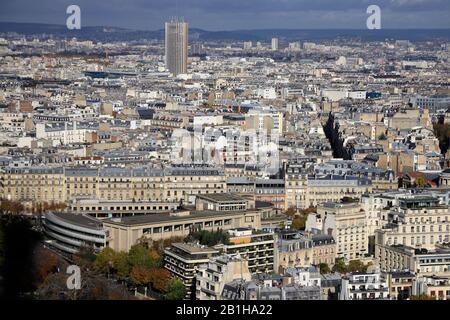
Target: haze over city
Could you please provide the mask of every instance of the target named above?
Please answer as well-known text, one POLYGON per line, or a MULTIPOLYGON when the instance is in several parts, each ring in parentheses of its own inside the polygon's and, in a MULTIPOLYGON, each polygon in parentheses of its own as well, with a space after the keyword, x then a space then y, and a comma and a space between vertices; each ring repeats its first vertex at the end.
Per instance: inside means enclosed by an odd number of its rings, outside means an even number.
POLYGON ((101 1, 80 0, 75 2, 68 0, 2 0, 0 14, 0 21, 17 22, 35 22, 53 24, 65 24, 65 8, 74 3, 81 7, 83 26, 111 26, 144 30, 152 30, 161 29, 165 21, 173 16, 182 16, 194 27, 214 31, 220 30, 284 28, 293 29, 364 29, 367 16, 366 9, 369 5, 379 5, 382 11, 383 27, 392 29, 403 28, 425 29, 434 28, 450 28, 448 13, 450 9, 450 2, 446 0, 318 0, 227 0, 123 0, 101 1))

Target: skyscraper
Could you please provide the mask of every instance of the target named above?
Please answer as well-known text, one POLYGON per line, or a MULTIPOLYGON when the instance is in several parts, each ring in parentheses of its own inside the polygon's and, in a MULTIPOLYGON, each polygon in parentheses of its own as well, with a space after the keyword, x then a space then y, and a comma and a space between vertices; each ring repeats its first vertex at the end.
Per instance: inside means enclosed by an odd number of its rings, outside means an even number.
POLYGON ((278 50, 278 38, 272 38, 271 47, 272 50, 274 51, 278 50))
POLYGON ((187 73, 188 45, 188 23, 176 20, 172 20, 165 23, 165 60, 166 68, 174 75, 182 74, 187 73))

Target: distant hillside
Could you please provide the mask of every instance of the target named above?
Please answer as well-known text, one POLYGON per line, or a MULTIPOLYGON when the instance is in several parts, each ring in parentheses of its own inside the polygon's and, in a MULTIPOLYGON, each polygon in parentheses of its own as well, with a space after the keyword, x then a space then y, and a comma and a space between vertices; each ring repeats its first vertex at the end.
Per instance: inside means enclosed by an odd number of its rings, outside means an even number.
MULTIPOLYGON (((228 40, 232 40, 241 41, 245 40, 258 41, 268 41, 273 37, 277 37, 290 41, 298 40, 302 41, 307 40, 326 40, 340 38, 359 38, 367 41, 391 39, 401 39, 415 41, 421 41, 435 39, 450 40, 450 29, 394 30, 396 29, 366 30, 346 30, 332 29, 328 30, 324 29, 316 30, 280 29, 252 30, 214 31, 207 31, 196 28, 190 28, 190 38, 201 41, 228 40)), ((80 39, 85 39, 103 41, 118 41, 148 39, 164 40, 164 29, 152 31, 135 30, 122 28, 97 26, 91 27, 84 27, 80 30, 69 30, 65 26, 60 25, 33 23, 22 23, 0 22, 0 33, 14 32, 28 36, 45 34, 63 38, 76 37, 80 39)))

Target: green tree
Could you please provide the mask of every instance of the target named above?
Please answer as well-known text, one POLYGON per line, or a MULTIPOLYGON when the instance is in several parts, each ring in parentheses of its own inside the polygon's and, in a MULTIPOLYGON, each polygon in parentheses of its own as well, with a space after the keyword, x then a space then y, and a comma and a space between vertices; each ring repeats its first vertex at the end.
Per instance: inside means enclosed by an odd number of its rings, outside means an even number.
POLYGON ((85 269, 91 269, 91 268, 95 262, 96 258, 96 256, 93 248, 90 246, 83 245, 76 254, 73 255, 74 261, 80 268, 85 269))
POLYGON ((368 266, 367 266, 360 260, 350 260, 347 268, 347 272, 366 272, 368 266))
POLYGON ((415 179, 415 187, 418 188, 424 188, 426 185, 426 179, 422 176, 420 176, 415 179))
POLYGON ((136 244, 131 247, 129 252, 128 255, 128 260, 131 267, 138 266, 144 266, 148 268, 151 268, 156 266, 158 261, 154 261, 156 260, 152 257, 150 250, 146 248, 142 245, 140 244, 136 244))
POLYGON ((333 273, 334 272, 344 273, 347 272, 347 268, 343 259, 342 258, 338 258, 337 260, 336 258, 335 264, 332 269, 333 273))
POLYGON ((182 281, 176 278, 172 278, 169 282, 166 291, 163 295, 163 299, 168 300, 183 300, 186 295, 186 289, 182 281))
POLYGON ((121 280, 125 280, 128 278, 131 268, 128 259, 128 255, 127 253, 122 251, 123 252, 117 252, 115 256, 114 265, 116 269, 116 273, 117 277, 121 280))
POLYGON ((213 246, 220 243, 229 244, 229 233, 220 229, 216 231, 210 231, 198 229, 196 230, 192 230, 189 234, 185 239, 185 242, 191 242, 198 241, 202 245, 213 246))
POLYGON ((115 272, 116 253, 113 249, 109 247, 105 247, 101 252, 97 254, 96 259, 94 264, 94 268, 99 272, 104 273, 108 275, 115 272))

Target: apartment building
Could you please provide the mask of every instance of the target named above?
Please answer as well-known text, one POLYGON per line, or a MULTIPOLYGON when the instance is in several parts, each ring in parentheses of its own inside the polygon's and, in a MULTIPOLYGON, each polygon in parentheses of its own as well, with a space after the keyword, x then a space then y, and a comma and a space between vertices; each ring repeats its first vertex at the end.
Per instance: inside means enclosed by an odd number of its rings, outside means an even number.
POLYGON ((363 177, 340 175, 309 175, 297 173, 288 173, 286 176, 286 189, 285 194, 286 204, 286 208, 292 207, 302 209, 313 207, 325 202, 339 202, 343 197, 361 198, 363 194, 373 192, 373 187, 371 179, 363 177))
POLYGON ((172 245, 164 250, 164 268, 168 270, 173 276, 179 278, 185 286, 187 292, 186 297, 190 297, 192 293, 192 289, 197 272, 199 267, 204 264, 208 264, 212 257, 219 254, 219 251, 205 246, 183 243, 173 243, 172 245))
POLYGON ((42 166, 24 168, 6 167, 0 173, 2 192, 7 195, 9 200, 13 200, 25 202, 62 202, 79 198, 92 198, 102 200, 147 201, 160 201, 194 203, 197 194, 222 193, 226 191, 226 182, 223 170, 206 166, 174 165, 163 169, 150 167, 130 168, 106 167, 99 168, 83 167, 48 167, 42 166))
POLYGON ((339 297, 340 300, 385 300, 389 299, 389 289, 384 275, 378 272, 368 273, 364 273, 356 272, 350 274, 342 279, 342 285, 339 297))
POLYGON ((429 275, 450 276, 450 245, 438 245, 435 250, 419 249, 400 244, 387 246, 383 245, 377 245, 375 255, 376 260, 379 264, 381 270, 388 272, 393 272, 403 270, 409 270, 419 275, 429 275))
POLYGON ((336 244, 332 236, 324 234, 303 234, 298 232, 288 231, 283 231, 278 234, 277 247, 277 263, 279 272, 284 272, 287 268, 298 267, 304 267, 326 263, 330 268, 335 264, 336 244))
POLYGON ((248 261, 248 269, 251 274, 262 273, 270 273, 277 269, 275 257, 275 244, 276 240, 274 234, 260 231, 253 230, 250 228, 234 228, 227 231, 230 235, 229 244, 223 245, 217 245, 213 247, 220 250, 224 253, 232 256, 237 255, 241 256, 248 261))
POLYGON ((389 298, 392 300, 402 300, 409 299, 412 293, 412 289, 413 283, 416 278, 415 274, 409 271, 394 271, 386 273, 386 279, 389 290, 389 298))
POLYGON ((198 267, 196 275, 196 298, 199 300, 222 300, 221 297, 225 284, 234 280, 247 281, 251 281, 251 273, 248 266, 248 260, 238 256, 220 255, 222 256, 212 257, 207 264, 201 265, 198 267))
POLYGON ((433 298, 436 300, 450 300, 450 278, 448 277, 436 276, 432 275, 434 276, 418 277, 413 283, 413 287, 412 291, 413 295, 425 295, 433 298))
POLYGON ((415 248, 431 250, 435 249, 436 245, 450 242, 450 213, 449 206, 441 203, 439 198, 431 195, 411 195, 398 199, 398 205, 389 211, 388 216, 388 223, 381 228, 375 231, 376 240, 376 246, 383 247, 383 246, 400 245, 409 246, 415 248))
POLYGON ((364 257, 368 252, 368 244, 367 227, 365 213, 362 209, 359 203, 340 203, 328 202, 322 204, 317 207, 317 214, 309 214, 306 223, 306 231, 317 232, 324 234, 331 235, 336 242, 336 258, 343 258, 346 262, 364 257))

